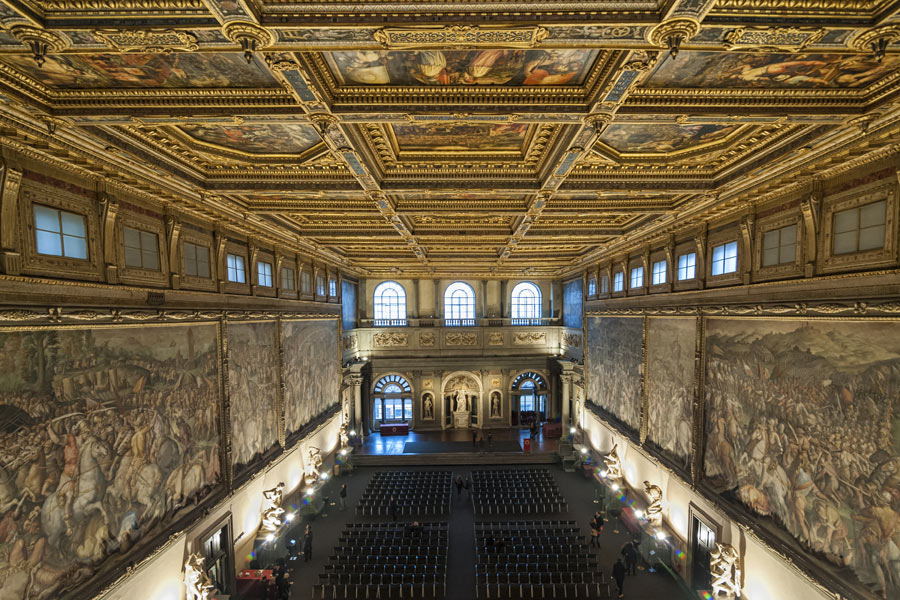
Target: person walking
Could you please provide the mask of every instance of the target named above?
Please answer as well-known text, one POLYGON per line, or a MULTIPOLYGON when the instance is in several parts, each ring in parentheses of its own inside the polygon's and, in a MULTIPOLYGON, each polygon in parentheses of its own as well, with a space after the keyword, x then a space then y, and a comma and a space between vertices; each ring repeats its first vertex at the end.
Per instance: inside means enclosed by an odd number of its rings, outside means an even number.
POLYGON ((310 562, 312 555, 312 549, 313 533, 310 524, 307 524, 304 531, 304 539, 303 548, 304 562, 310 562))
POLYGON ((393 522, 397 520, 397 502, 393 495, 390 499, 390 511, 393 522))
POLYGON ((455 481, 456 486, 458 491, 458 496, 460 496, 463 488, 464 483, 463 479, 461 475, 458 475, 455 481))
POLYGON ((612 573, 618 589, 618 598, 624 598, 624 585, 626 570, 626 568, 622 561, 621 557, 619 557, 613 566, 612 573))
POLYGON ((595 547, 599 548, 599 531, 596 519, 596 516, 591 519, 590 523, 591 537, 590 547, 594 548, 595 547))
POLYGON ((471 499, 471 497, 472 491, 471 493, 472 482, 469 476, 467 475, 464 482, 464 486, 467 492, 467 497, 471 499))
POLYGON ((487 437, 488 450, 491 451, 492 449, 492 444, 493 436, 492 432, 488 432, 487 437))
POLYGON ((621 550, 621 555, 624 557, 625 561, 626 572, 631 575, 636 576, 636 567, 638 559, 638 554, 633 541, 629 541, 624 544, 621 550))
POLYGON ((342 484, 339 494, 339 503, 341 511, 345 510, 345 503, 347 495, 347 488, 346 484, 342 484))
POLYGON ((477 447, 478 436, 477 431, 478 430, 473 430, 472 435, 473 447, 477 447))

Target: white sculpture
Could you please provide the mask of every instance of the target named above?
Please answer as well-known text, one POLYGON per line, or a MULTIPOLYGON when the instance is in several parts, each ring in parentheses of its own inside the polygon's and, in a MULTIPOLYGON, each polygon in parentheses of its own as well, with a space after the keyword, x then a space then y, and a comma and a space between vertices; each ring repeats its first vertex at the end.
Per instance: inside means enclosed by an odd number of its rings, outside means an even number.
POLYGON ((651 525, 659 528, 662 524, 662 491, 659 486, 652 484, 648 481, 643 481, 645 491, 649 498, 649 504, 646 513, 648 519, 651 525))
POLYGON ((348 447, 349 443, 349 432, 347 423, 346 422, 341 425, 339 433, 340 445, 341 449, 348 447))
POLYGON ((282 525, 281 516, 286 511, 280 506, 283 498, 283 483, 279 483, 275 488, 263 491, 262 518, 261 530, 266 533, 274 533, 282 525))
POLYGON ((318 481, 320 474, 319 469, 323 463, 320 449, 313 447, 311 447, 308 451, 304 477, 306 485, 313 485, 318 481))
POLYGON ((209 600, 212 591, 214 587, 210 582, 203 568, 204 559, 200 554, 196 553, 190 555, 185 565, 184 583, 186 595, 186 600, 209 600))
POLYGON ((717 543, 716 548, 710 555, 710 566, 712 594, 713 598, 720 600, 733 600, 740 597, 741 591, 741 575, 738 551, 732 546, 728 544, 717 543))
POLYGON ((610 480, 615 481, 622 479, 622 472, 621 461, 617 452, 617 445, 614 445, 611 451, 605 456, 604 460, 606 467, 606 478, 610 480))

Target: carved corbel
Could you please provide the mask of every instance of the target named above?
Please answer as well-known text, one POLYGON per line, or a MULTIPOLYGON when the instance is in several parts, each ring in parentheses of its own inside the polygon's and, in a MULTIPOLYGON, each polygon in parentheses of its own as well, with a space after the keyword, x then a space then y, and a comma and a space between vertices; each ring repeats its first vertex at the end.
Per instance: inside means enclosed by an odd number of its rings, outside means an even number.
POLYGON ((254 53, 271 45, 275 39, 273 33, 257 24, 245 21, 232 21, 225 24, 222 31, 226 38, 240 46, 248 63, 252 62, 254 53))
POLYGON ((742 254, 740 264, 741 264, 742 280, 746 286, 750 283, 752 268, 753 246, 753 238, 755 230, 755 223, 756 219, 755 215, 751 214, 746 216, 740 223, 740 228, 742 240, 742 254))
POLYGON ((675 242, 674 235, 669 234, 664 248, 666 259, 666 266, 667 270, 666 277, 666 283, 667 291, 672 291, 673 289, 677 265, 675 263, 675 257, 674 250, 675 242))
POLYGON ((221 229, 217 227, 214 231, 215 257, 215 266, 218 283, 218 291, 224 294, 226 283, 226 274, 227 272, 225 263, 226 257, 226 253, 227 237, 221 229))
POLYGON ((22 262, 18 232, 19 191, 23 173, 20 169, 15 169, 5 162, 0 162, 0 177, 2 177, 2 188, 0 188, 0 254, 3 272, 9 275, 17 275, 21 272, 22 262))
POLYGON ((893 43, 900 41, 900 24, 894 23, 877 27, 863 32, 848 41, 848 46, 853 49, 859 52, 864 53, 868 52, 872 53, 876 60, 880 62, 884 59, 888 46, 893 43))
POLYGON ((667 48, 672 58, 676 58, 682 44, 691 40, 700 30, 700 26, 699 22, 691 18, 675 18, 661 23, 652 28, 648 34, 647 40, 653 45, 659 47, 667 48))
POLYGON ((39 67, 43 65, 46 59, 47 54, 52 52, 54 53, 63 51, 69 47, 69 43, 67 39, 51 31, 24 24, 17 24, 12 26, 9 31, 11 35, 31 49, 33 58, 39 67))
POLYGON ((118 267, 116 255, 117 251, 116 238, 116 219, 118 211, 118 202, 109 195, 104 193, 100 199, 100 206, 102 230, 102 241, 103 257, 105 268, 105 279, 107 283, 113 284, 117 283, 117 271, 118 267))
POLYGON ((255 296, 259 288, 258 271, 256 266, 259 253, 259 248, 253 239, 250 239, 248 245, 248 263, 247 267, 250 275, 250 281, 254 282, 251 286, 251 294, 255 296))
POLYGON ((821 201, 820 193, 815 192, 801 201, 800 206, 804 224, 805 250, 804 277, 812 277, 815 273, 815 268, 818 245, 819 217, 821 201))
POLYGON ((180 289, 180 278, 182 277, 183 266, 179 249, 180 233, 182 225, 175 213, 167 211, 166 218, 166 231, 168 251, 169 266, 172 289, 180 289))
POLYGON ((641 258, 643 273, 643 283, 642 287, 645 293, 649 292, 652 275, 650 271, 650 251, 649 246, 645 246, 642 253, 641 258))
POLYGON ((283 262, 284 263, 285 256, 276 250, 275 254, 273 280, 275 282, 276 290, 276 295, 280 296, 283 284, 281 275, 283 262))
POLYGON ((694 238, 694 242, 696 247, 697 254, 696 269, 695 273, 698 287, 698 289, 703 289, 705 286, 706 268, 705 270, 707 239, 707 230, 705 226, 700 231, 694 238))

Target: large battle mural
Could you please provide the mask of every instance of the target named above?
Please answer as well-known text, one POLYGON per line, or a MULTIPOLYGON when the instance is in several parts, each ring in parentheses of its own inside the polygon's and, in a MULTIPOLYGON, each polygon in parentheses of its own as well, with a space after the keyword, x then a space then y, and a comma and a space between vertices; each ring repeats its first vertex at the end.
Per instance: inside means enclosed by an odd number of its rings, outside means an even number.
POLYGON ((640 430, 641 377, 643 322, 641 318, 592 317, 588 319, 587 338, 587 395, 589 399, 617 417, 634 430, 640 430))
POLYGON ((770 516, 804 545, 838 565, 850 566, 862 582, 886 598, 900 598, 900 397, 900 322, 722 320, 712 319, 707 326, 706 401, 708 405, 705 475, 721 489, 731 490, 755 513, 770 516))
POLYGON ((338 324, 336 320, 314 321, 284 321, 282 342, 284 354, 285 412, 286 429, 288 437, 298 431, 315 417, 339 402, 340 374, 340 364, 338 352, 338 324))
POLYGON ((648 438, 657 444, 686 469, 690 466, 692 435, 692 412, 695 377, 694 365, 696 332, 696 318, 649 318, 647 346, 648 358, 648 438))
POLYGON ((276 322, 258 322, 254 323, 227 323, 228 376, 231 410, 232 444, 232 463, 236 474, 248 466, 279 442, 278 429, 279 425, 277 392, 279 360, 276 341, 276 322))
POLYGON ((486 49, 484 50, 368 51, 340 51, 323 53, 341 83, 352 85, 484 85, 539 86, 582 85, 598 53, 597 49, 550 49, 532 50, 486 49))
POLYGON ((408 125, 394 124, 392 128, 400 151, 443 151, 466 150, 522 151, 528 129, 528 124, 507 124, 473 125, 455 123, 441 124, 408 125))
POLYGON ((33 600, 55 598, 92 576, 103 565, 114 568, 115 558, 129 552, 211 490, 221 479, 218 421, 217 324, 192 325, 97 328, 51 328, 22 331, 0 331, 0 598, 7 600, 33 600))

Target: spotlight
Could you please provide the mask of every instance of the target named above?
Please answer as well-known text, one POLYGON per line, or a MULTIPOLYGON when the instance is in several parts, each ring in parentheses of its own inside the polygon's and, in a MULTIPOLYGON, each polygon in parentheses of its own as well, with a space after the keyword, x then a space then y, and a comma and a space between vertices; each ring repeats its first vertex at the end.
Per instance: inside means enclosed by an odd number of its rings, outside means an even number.
POLYGON ((347 453, 346 449, 342 449, 340 452, 341 457, 342 456, 346 456, 347 454, 347 453))
POLYGON ((662 541, 666 539, 666 534, 662 531, 657 531, 655 535, 657 539, 658 540, 662 541))
POLYGON ((324 472, 320 475, 320 479, 323 481, 326 481, 329 477, 328 473, 324 472))
POLYGON ((355 429, 349 432, 349 435, 354 436, 358 435, 355 429))
POLYGON ((614 483, 611 487, 613 491, 619 491, 620 488, 619 485, 614 483))
POLYGON ((306 489, 306 495, 311 496, 313 495, 315 490, 311 487, 306 489))
POLYGON ((288 513, 285 518, 286 522, 290 522, 293 521, 295 515, 293 514, 295 513, 288 513))
POLYGON ((577 430, 576 427, 572 426, 573 427, 570 427, 569 431, 571 434, 575 434, 577 430))
POLYGON ((606 470, 603 470, 599 473, 602 478, 606 478, 608 473, 607 472, 606 470))
POLYGON ((642 511, 638 509, 634 511, 634 516, 639 519, 643 518, 643 511, 642 511))
POLYGON ((265 538, 266 542, 272 542, 275 538, 274 534, 269 533, 265 538))
POLYGON ((580 450, 582 454, 587 454, 588 452, 587 448, 584 448, 584 447, 580 450))

